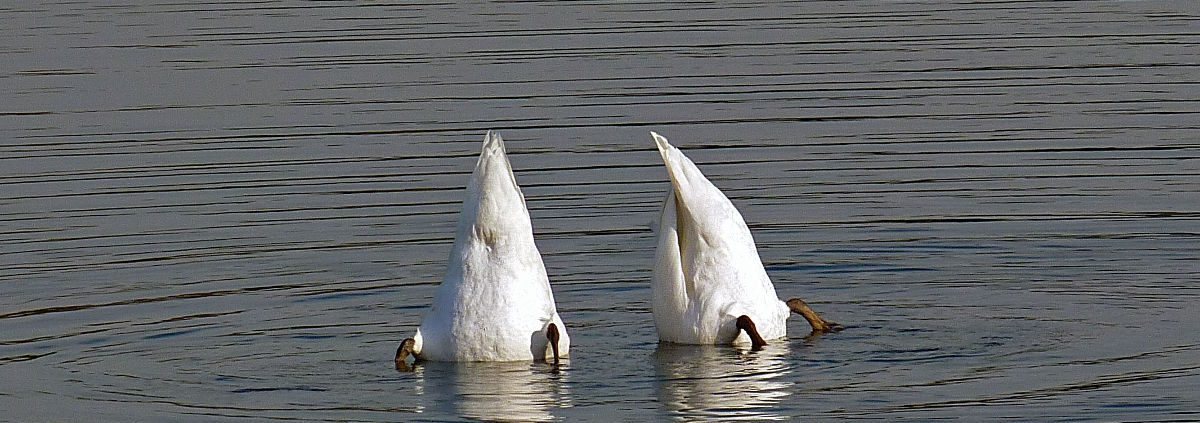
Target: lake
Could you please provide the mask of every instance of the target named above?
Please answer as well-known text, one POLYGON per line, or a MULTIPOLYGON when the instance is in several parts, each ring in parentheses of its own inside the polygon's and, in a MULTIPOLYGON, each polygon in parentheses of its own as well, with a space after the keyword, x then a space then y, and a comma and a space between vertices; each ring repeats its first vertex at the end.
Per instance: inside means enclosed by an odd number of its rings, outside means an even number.
POLYGON ((208 3, 13 2, 0 7, 0 408, 0 421, 620 421, 841 420, 1200 421, 1200 6, 1186 2, 513 2, 487 4, 230 1, 208 3), (393 369, 394 349, 419 323, 444 272, 465 185, 487 129, 503 134, 572 344, 571 359, 556 370, 543 363, 424 363, 408 374, 393 369), (649 309, 655 239, 649 227, 669 186, 650 130, 683 149, 743 213, 781 298, 802 297, 846 331, 808 339, 804 320, 790 319, 790 339, 760 351, 658 344, 649 309))

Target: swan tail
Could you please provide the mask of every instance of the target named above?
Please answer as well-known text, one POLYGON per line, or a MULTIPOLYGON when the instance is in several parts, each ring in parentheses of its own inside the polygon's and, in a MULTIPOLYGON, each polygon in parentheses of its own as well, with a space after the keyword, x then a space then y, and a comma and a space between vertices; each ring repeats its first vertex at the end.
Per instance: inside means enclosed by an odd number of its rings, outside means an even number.
POLYGON ((518 234, 531 234, 531 226, 523 194, 517 183, 507 156, 503 139, 495 131, 489 131, 485 137, 482 151, 468 185, 459 224, 459 237, 474 236, 489 246, 496 245, 502 237, 518 234))

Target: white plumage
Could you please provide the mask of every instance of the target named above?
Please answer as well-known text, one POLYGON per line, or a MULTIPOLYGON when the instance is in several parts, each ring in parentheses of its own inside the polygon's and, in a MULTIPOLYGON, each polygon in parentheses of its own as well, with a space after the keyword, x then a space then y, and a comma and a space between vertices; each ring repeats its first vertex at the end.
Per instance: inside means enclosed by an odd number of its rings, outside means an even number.
POLYGON ((419 359, 439 361, 509 361, 554 358, 547 342, 547 327, 553 322, 560 333, 559 357, 566 357, 570 342, 558 313, 543 262, 535 243, 528 211, 506 155, 503 141, 499 135, 489 132, 485 138, 483 149, 467 188, 445 277, 435 294, 432 306, 413 338, 412 352, 419 359))
POLYGON ((740 315, 750 316, 759 333, 765 341, 786 337, 786 321, 790 314, 789 306, 779 299, 772 283, 763 266, 750 232, 741 215, 725 195, 704 176, 692 161, 660 135, 652 133, 671 180, 671 186, 655 228, 657 234, 656 263, 652 279, 653 315, 660 339, 668 342, 688 344, 712 344, 751 343, 750 338, 734 324, 740 315))

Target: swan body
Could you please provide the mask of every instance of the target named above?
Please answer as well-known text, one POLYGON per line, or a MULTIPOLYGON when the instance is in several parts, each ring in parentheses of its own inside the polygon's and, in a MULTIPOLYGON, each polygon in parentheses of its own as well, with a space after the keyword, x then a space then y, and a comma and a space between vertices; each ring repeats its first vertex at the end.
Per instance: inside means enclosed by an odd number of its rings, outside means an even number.
POLYGON ((652 133, 670 178, 671 186, 655 225, 657 240, 655 267, 652 279, 652 309, 657 332, 662 341, 685 344, 735 344, 754 343, 756 348, 765 345, 764 341, 786 337, 786 320, 794 310, 792 300, 786 303, 780 300, 758 254, 753 238, 742 216, 726 196, 704 176, 692 161, 660 135, 652 133), (751 330, 742 330, 739 319, 749 317, 762 339, 754 341, 751 330))
MULTIPOLYGON (((522 193, 516 182, 500 136, 489 131, 485 138, 482 152, 468 184, 445 277, 434 296, 432 306, 409 343, 410 352, 421 360, 446 361, 509 361, 555 359, 567 356, 570 341, 556 307, 544 264, 534 241, 531 222, 522 193), (550 338, 558 338, 557 348, 551 345, 550 338)), ((402 361, 398 351, 397 364, 402 361)))

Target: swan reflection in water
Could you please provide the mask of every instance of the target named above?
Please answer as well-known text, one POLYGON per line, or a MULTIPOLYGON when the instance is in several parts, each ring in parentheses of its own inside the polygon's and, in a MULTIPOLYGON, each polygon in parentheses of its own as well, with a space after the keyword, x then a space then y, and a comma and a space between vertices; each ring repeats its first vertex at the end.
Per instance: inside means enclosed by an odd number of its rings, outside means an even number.
POLYGON ((788 395, 792 383, 784 380, 790 369, 787 363, 788 347, 786 342, 777 342, 760 351, 752 351, 731 346, 660 344, 653 355, 657 374, 657 395, 659 400, 676 419, 685 421, 702 420, 724 421, 735 420, 789 420, 788 416, 781 414, 778 406, 788 395))
POLYGON ((413 367, 409 375, 414 378, 415 394, 421 397, 424 409, 437 410, 436 415, 457 415, 470 420, 509 422, 543 422, 556 420, 551 409, 569 407, 565 385, 565 372, 557 372, 558 368, 544 363, 518 362, 423 362, 413 367))

